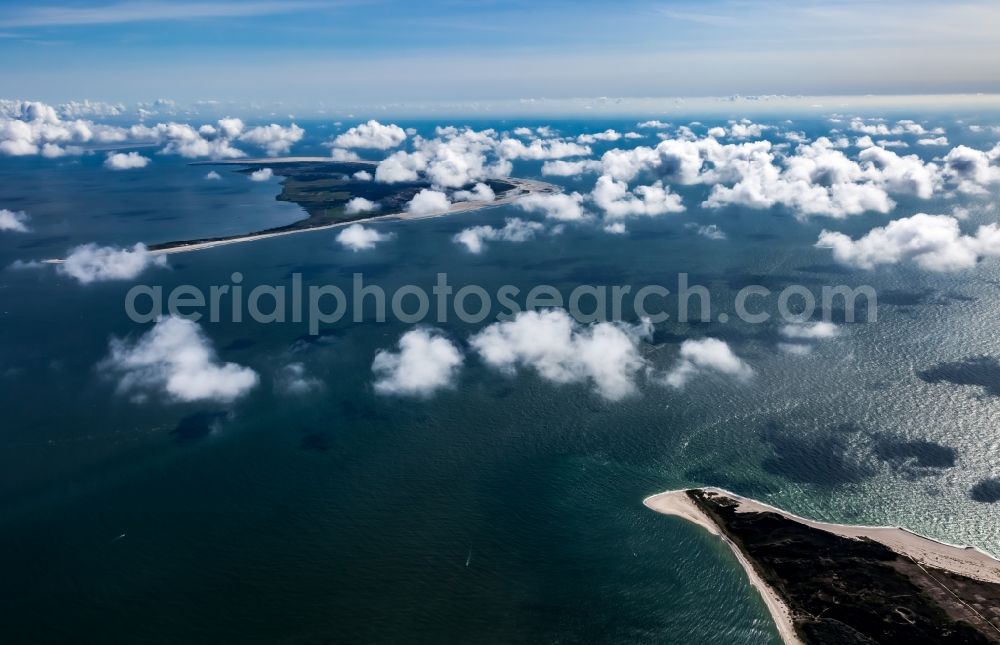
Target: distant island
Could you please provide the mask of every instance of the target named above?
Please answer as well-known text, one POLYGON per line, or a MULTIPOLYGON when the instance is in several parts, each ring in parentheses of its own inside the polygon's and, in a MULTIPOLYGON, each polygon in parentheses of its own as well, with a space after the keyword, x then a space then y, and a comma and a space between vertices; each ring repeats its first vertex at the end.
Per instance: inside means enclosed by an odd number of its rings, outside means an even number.
POLYGON ((356 172, 373 172, 377 163, 362 161, 340 162, 321 157, 288 157, 277 158, 198 162, 191 165, 239 165, 241 173, 248 174, 269 167, 275 176, 283 177, 282 189, 275 199, 299 204, 307 212, 307 217, 288 225, 235 235, 164 242, 149 245, 150 251, 156 254, 187 252, 279 236, 338 227, 354 223, 434 217, 450 213, 468 211, 510 203, 523 196, 534 193, 557 193, 560 189, 556 186, 542 181, 514 178, 490 179, 483 182, 492 189, 496 197, 491 201, 466 201, 453 203, 447 211, 423 214, 407 213, 405 207, 420 190, 432 187, 429 181, 420 181, 386 184, 356 177, 356 172), (356 196, 380 204, 377 212, 348 213, 345 205, 356 196))
POLYGON ((841 525, 810 521, 721 489, 701 488, 660 493, 643 500, 646 506, 661 513, 682 517, 721 537, 730 546, 756 588, 760 591, 785 643, 836 643, 841 644, 902 643, 907 645, 949 643, 1000 643, 1000 561, 979 550, 941 543, 900 528, 841 525))

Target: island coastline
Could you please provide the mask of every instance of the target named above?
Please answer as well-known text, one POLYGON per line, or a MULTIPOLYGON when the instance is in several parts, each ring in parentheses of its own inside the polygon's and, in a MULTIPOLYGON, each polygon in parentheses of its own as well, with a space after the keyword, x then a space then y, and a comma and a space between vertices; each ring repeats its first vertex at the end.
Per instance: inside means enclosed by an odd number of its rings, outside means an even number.
MULTIPOLYGON (((150 255, 165 255, 191 252, 295 234, 340 228, 356 224, 360 225, 383 222, 419 220, 440 217, 457 213, 468 212, 510 204, 525 196, 533 194, 554 194, 562 191, 558 186, 544 181, 521 178, 499 177, 495 179, 512 187, 496 195, 491 201, 464 201, 451 203, 447 209, 424 213, 416 213, 400 210, 311 225, 312 216, 307 208, 307 217, 288 225, 239 234, 208 238, 154 243, 147 246, 150 255)), ((208 166, 242 166, 248 170, 272 165, 340 163, 373 168, 378 162, 368 161, 336 162, 325 157, 278 157, 274 158, 250 158, 193 162, 189 165, 208 166)), ((60 258, 42 260, 44 264, 61 264, 65 261, 60 258)))
POLYGON ((773 571, 766 575, 760 564, 724 520, 707 505, 705 500, 733 512, 732 517, 759 517, 832 535, 846 544, 874 543, 896 555, 910 567, 915 567, 979 618, 980 631, 987 631, 987 640, 998 640, 1000 631, 995 618, 985 616, 967 603, 939 579, 942 572, 959 579, 963 577, 1000 590, 1000 560, 977 548, 955 545, 923 536, 911 530, 900 527, 868 526, 828 523, 806 519, 764 503, 744 497, 721 488, 707 487, 669 491, 650 496, 643 500, 645 506, 659 513, 680 517, 702 527, 726 542, 745 571, 751 583, 761 595, 784 643, 807 643, 796 623, 802 618, 802 607, 796 607, 788 595, 786 585, 773 583, 775 576, 773 571))

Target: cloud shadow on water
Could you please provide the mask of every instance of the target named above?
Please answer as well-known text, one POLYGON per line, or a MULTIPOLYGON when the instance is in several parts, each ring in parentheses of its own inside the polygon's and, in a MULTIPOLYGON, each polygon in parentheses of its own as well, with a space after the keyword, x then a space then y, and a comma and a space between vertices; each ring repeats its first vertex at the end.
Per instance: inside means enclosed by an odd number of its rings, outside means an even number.
POLYGON ((851 441, 860 431, 856 426, 845 424, 826 431, 808 436, 797 430, 778 423, 770 423, 761 430, 761 439, 770 445, 774 453, 771 457, 765 458, 761 465, 766 472, 794 482, 827 487, 858 483, 874 474, 873 469, 852 456, 851 441))
POLYGON ((925 382, 935 384, 944 382, 959 385, 980 386, 989 396, 1000 396, 1000 361, 993 357, 980 356, 967 358, 959 361, 941 363, 928 369, 917 372, 918 377, 925 382))
POLYGON ((957 461, 958 454, 957 450, 949 446, 926 440, 907 440, 895 437, 884 437, 876 442, 873 451, 876 458, 888 464, 895 469, 915 475, 927 475, 937 473, 942 470, 954 467, 957 461))
POLYGON ((189 444, 202 439, 210 434, 220 426, 222 421, 226 419, 227 413, 223 411, 202 411, 183 417, 171 433, 176 444, 189 444))
POLYGON ((973 486, 969 493, 970 498, 975 501, 982 503, 995 503, 1000 502, 1000 479, 995 478, 991 479, 984 479, 973 486))

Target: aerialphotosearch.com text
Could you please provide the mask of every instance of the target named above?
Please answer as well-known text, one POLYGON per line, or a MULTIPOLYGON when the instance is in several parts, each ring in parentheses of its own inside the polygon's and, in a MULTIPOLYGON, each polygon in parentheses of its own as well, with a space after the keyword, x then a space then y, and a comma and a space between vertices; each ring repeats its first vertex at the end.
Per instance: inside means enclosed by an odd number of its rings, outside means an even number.
POLYGON ((301 273, 293 273, 288 284, 245 285, 243 273, 233 272, 229 283, 204 287, 184 283, 167 290, 161 285, 138 284, 127 292, 124 311, 133 322, 148 323, 170 314, 196 321, 270 324, 306 322, 310 335, 319 334, 321 327, 347 320, 354 322, 384 322, 391 319, 404 323, 446 324, 452 317, 464 323, 477 324, 489 320, 511 320, 522 311, 562 308, 581 324, 647 319, 654 324, 672 320, 681 323, 730 322, 733 317, 747 324, 763 324, 776 317, 791 323, 837 318, 843 322, 856 322, 856 316, 863 314, 866 322, 877 321, 877 294, 873 286, 824 285, 820 287, 791 284, 778 291, 753 283, 735 291, 727 290, 727 303, 713 303, 713 294, 705 285, 691 284, 688 273, 679 273, 671 287, 661 284, 629 285, 578 285, 568 289, 542 283, 528 287, 507 284, 488 290, 479 284, 452 285, 447 273, 439 273, 430 289, 413 283, 387 289, 378 284, 366 282, 362 273, 355 273, 349 287, 327 284, 306 284, 301 273))

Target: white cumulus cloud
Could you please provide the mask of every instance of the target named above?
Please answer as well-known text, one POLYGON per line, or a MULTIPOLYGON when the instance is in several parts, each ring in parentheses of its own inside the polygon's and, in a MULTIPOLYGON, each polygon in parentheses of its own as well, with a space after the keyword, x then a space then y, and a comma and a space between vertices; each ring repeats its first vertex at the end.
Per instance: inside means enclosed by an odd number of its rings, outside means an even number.
POLYGON ((357 214, 374 211, 379 209, 379 204, 377 203, 362 197, 354 197, 345 204, 345 213, 352 215, 357 214))
POLYGON ((0 209, 0 231, 19 232, 28 232, 29 230, 27 223, 30 218, 24 211, 13 211, 6 209, 0 209))
POLYGON ((523 148, 523 143, 512 139, 499 140, 494 129, 478 131, 468 128, 448 127, 435 129, 437 137, 429 139, 417 136, 414 140, 412 152, 398 151, 381 161, 376 168, 375 181, 387 183, 412 182, 424 177, 438 188, 461 188, 489 178, 508 176, 512 168, 511 157, 505 155, 505 148, 514 145, 506 143, 512 141, 523 148))
POLYGON ((472 190, 463 190, 455 191, 452 195, 452 199, 457 202, 463 201, 474 202, 490 202, 495 200, 496 196, 494 191, 485 183, 479 182, 474 186, 472 190))
POLYGON ((414 329, 403 334, 398 341, 398 351, 378 350, 371 365, 376 378, 374 385, 376 392, 383 394, 426 397, 441 389, 451 386, 464 360, 460 349, 437 330, 431 329, 414 329))
POLYGON ((196 322, 173 316, 158 321, 152 329, 132 343, 124 339, 111 339, 109 356, 101 366, 119 377, 118 389, 122 392, 134 392, 140 399, 151 391, 161 392, 172 400, 184 402, 205 401, 231 402, 244 395, 257 385, 259 378, 254 370, 232 363, 219 362, 211 343, 196 322))
POLYGON ((592 144, 598 141, 611 142, 616 141, 622 138, 622 134, 612 129, 608 129, 602 132, 590 134, 591 133, 582 134, 577 137, 577 142, 583 144, 592 144))
POLYGON ((915 262, 919 267, 932 271, 945 272, 973 267, 981 257, 1000 257, 1000 229, 994 224, 980 226, 975 235, 962 235, 957 218, 949 216, 919 213, 911 217, 895 220, 884 227, 875 228, 861 238, 854 240, 842 233, 823 230, 815 246, 832 249, 834 259, 839 263, 864 269, 872 269, 880 265, 892 265, 907 261, 915 262))
POLYGON ((268 156, 276 156, 288 153, 294 144, 300 141, 304 135, 304 129, 294 124, 288 127, 284 127, 277 124, 255 127, 239 135, 239 140, 248 142, 263 148, 268 156))
POLYGON ((105 281, 133 279, 149 267, 166 267, 167 263, 165 255, 152 255, 144 244, 138 242, 131 249, 103 246, 91 243, 73 248, 66 259, 56 267, 58 271, 75 279, 82 284, 105 281))
POLYGON ((746 119, 744 119, 739 122, 731 124, 729 132, 730 136, 737 139, 756 138, 760 137, 764 131, 770 127, 768 126, 753 123, 746 119))
POLYGON ((450 207, 450 202, 446 194, 439 191, 428 189, 423 189, 415 195, 407 205, 407 212, 416 215, 425 215, 444 212, 448 211, 450 207))
POLYGON ((961 191, 969 193, 982 193, 985 186, 995 183, 1000 183, 1000 167, 994 164, 1000 157, 1000 143, 991 150, 986 152, 961 145, 957 146, 952 149, 943 157, 944 171, 949 180, 957 185, 961 191))
POLYGON ((928 146, 946 146, 950 144, 946 136, 941 136, 939 137, 934 137, 922 138, 917 140, 917 145, 928 146))
POLYGON ((382 124, 375 120, 371 120, 353 127, 336 137, 332 143, 339 148, 360 148, 386 150, 400 145, 406 140, 407 134, 403 129, 394 124, 382 124))
POLYGON ((249 179, 254 182, 265 182, 270 180, 273 176, 273 170, 270 168, 261 168, 250 173, 249 179))
POLYGON ((336 238, 337 242, 343 246, 354 251, 367 250, 374 248, 376 244, 391 239, 394 235, 390 233, 381 233, 375 229, 367 228, 359 224, 352 224, 341 231, 336 238))
POLYGON ((359 161, 360 159, 359 155, 352 151, 341 148, 331 148, 331 160, 338 162, 352 162, 359 161))
POLYGON ((635 379, 646 364, 639 350, 639 344, 650 332, 648 325, 629 326, 604 322, 588 326, 581 325, 573 320, 565 310, 556 309, 544 311, 528 311, 519 313, 514 320, 494 323, 470 338, 470 344, 487 365, 509 374, 515 373, 518 368, 532 369, 545 379, 559 384, 590 383, 598 394, 610 400, 620 400, 636 391, 635 379))
POLYGON ((559 193, 555 194, 548 194, 536 193, 524 196, 515 201, 514 205, 527 212, 536 212, 544 214, 547 218, 566 221, 578 220, 583 219, 585 215, 582 207, 583 197, 580 193, 575 192, 570 194, 559 193))
POLYGON ((557 139, 544 140, 536 139, 532 141, 527 145, 519 139, 506 138, 500 141, 498 148, 500 156, 507 159, 522 159, 533 160, 556 159, 568 157, 589 155, 592 151, 589 146, 557 139))
POLYGON ((816 322, 791 324, 785 325, 778 331, 781 335, 787 338, 799 340, 808 340, 827 339, 839 335, 840 329, 836 324, 826 321, 818 321, 816 322))
POLYGON ((94 143, 104 144, 122 142, 128 137, 125 129, 81 119, 64 120, 56 109, 42 102, 14 100, 0 100, 0 154, 12 156, 42 155, 49 158, 60 157, 69 154, 80 155, 85 151, 81 144, 94 143))
POLYGON ((674 193, 659 180, 651 185, 638 186, 630 192, 625 182, 617 181, 608 175, 602 175, 597 181, 590 198, 601 208, 609 218, 622 218, 632 216, 654 216, 670 213, 677 213, 685 210, 681 197, 674 193))
POLYGON ((494 227, 485 225, 472 227, 463 230, 452 238, 454 242, 464 245, 469 252, 478 254, 485 250, 487 241, 525 242, 534 238, 536 234, 544 231, 544 225, 537 222, 526 221, 519 218, 507 218, 504 227, 494 227))
POLYGON ((151 160, 133 151, 134 152, 109 154, 104 162, 104 166, 113 170, 123 170, 143 168, 147 166, 151 160))
POLYGON ((709 372, 716 372, 742 380, 748 380, 753 374, 753 369, 734 353, 726 342, 715 338, 687 339, 681 344, 679 360, 672 369, 663 376, 663 382, 671 387, 682 388, 690 379, 699 374, 709 372))
POLYGON ((579 176, 585 173, 600 172, 602 168, 602 163, 597 160, 582 160, 576 161, 555 160, 544 162, 542 168, 542 174, 546 176, 579 176))

